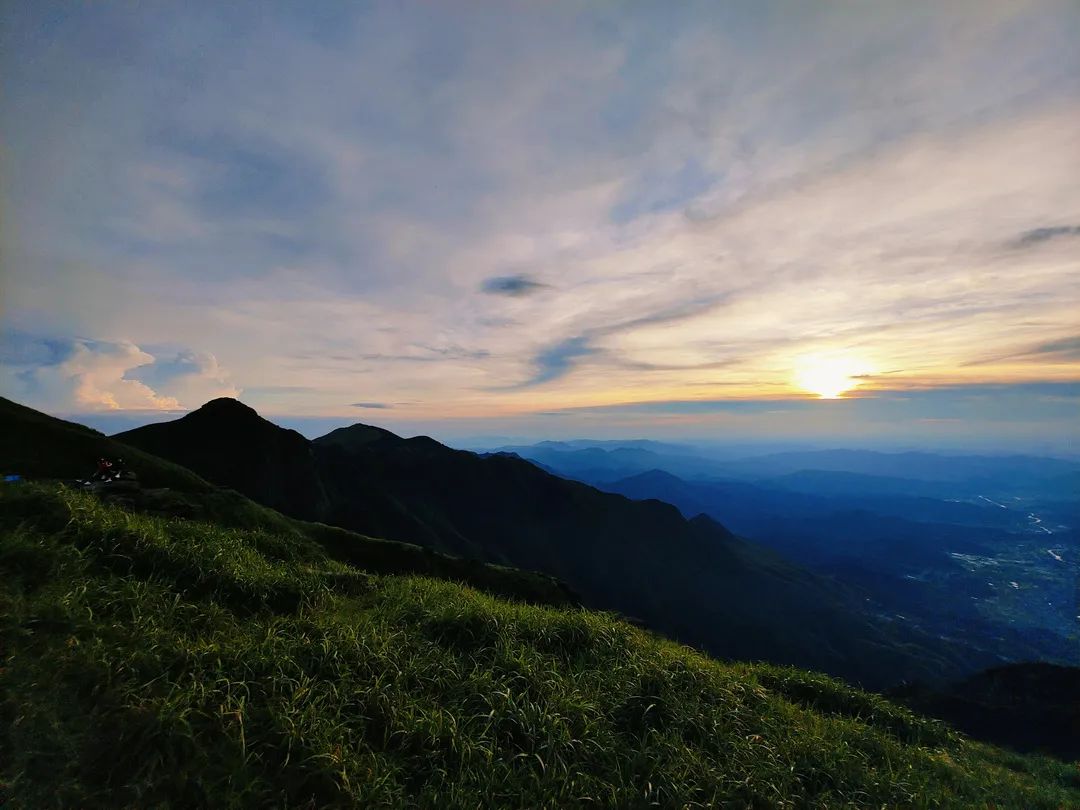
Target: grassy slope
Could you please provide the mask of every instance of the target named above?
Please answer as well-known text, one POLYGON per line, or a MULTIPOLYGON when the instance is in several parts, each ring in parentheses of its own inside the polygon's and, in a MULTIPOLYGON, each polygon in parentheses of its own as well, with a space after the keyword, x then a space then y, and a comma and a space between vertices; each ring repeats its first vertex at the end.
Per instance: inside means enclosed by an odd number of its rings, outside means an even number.
POLYGON ((214 488, 206 492, 188 493, 167 489, 154 489, 108 496, 109 501, 132 511, 153 516, 178 517, 212 523, 224 528, 254 530, 291 537, 314 544, 331 558, 374 573, 389 574, 414 574, 456 581, 504 598, 560 606, 581 604, 578 596, 556 579, 543 574, 445 555, 421 546, 371 537, 324 524, 297 520, 258 504, 231 490, 214 488))
POLYGON ((505 602, 445 581, 367 574, 333 560, 303 535, 244 530, 140 515, 58 487, 18 486, 0 491, 0 775, 14 806, 298 806, 554 806, 717 806, 936 806, 1059 807, 1080 805, 1080 784, 1074 767, 969 743, 935 723, 822 676, 758 665, 723 665, 601 614, 505 602))

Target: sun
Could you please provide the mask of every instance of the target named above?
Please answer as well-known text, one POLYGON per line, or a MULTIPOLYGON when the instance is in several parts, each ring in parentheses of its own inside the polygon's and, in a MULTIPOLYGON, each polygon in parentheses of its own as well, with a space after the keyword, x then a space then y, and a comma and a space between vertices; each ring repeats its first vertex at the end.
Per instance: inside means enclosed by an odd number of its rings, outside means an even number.
POLYGON ((840 356, 809 356, 800 359, 797 363, 795 374, 795 382, 799 387, 824 399, 840 399, 844 393, 853 389, 861 383, 860 376, 869 372, 865 365, 848 357, 840 356))

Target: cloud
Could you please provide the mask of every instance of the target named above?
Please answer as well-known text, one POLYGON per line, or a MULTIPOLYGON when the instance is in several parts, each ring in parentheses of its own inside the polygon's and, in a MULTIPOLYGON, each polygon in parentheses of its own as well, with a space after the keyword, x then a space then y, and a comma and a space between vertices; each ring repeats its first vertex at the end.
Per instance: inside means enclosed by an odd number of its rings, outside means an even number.
POLYGON ((1071 226, 1061 226, 1041 227, 1029 230, 1021 234, 1013 243, 1015 247, 1020 248, 1031 247, 1051 240, 1055 240, 1064 237, 1080 237, 1080 224, 1071 226))
MULTIPOLYGON (((29 333, 91 335, 154 357, 95 387, 120 404, 169 397, 189 406, 213 391, 246 387, 257 406, 327 418, 346 410, 357 392, 394 405, 393 418, 462 418, 532 408, 669 398, 791 396, 792 365, 802 353, 847 351, 912 386, 1078 375, 1071 349, 1030 353, 1074 336, 1079 302, 1070 257, 1080 205, 1075 3, 939 3, 933 14, 765 1, 755 4, 681 4, 676 9, 576 9, 544 3, 524 11, 365 6, 332 16, 272 7, 240 29, 213 3, 202 13, 88 4, 54 19, 29 2, 7 19, 11 32, 0 118, 7 156, 0 286, 4 322, 29 333)), ((70 344, 17 346, 4 383, 57 388, 43 402, 73 402, 71 379, 56 372, 70 344)), ((83 365, 104 364, 100 350, 84 347, 83 365)))
POLYGON ((1041 360, 1045 362, 1054 362, 1067 363, 1080 360, 1080 337, 1073 337, 1063 338, 1032 346, 1011 354, 992 356, 972 361, 968 364, 974 366, 1029 359, 1041 360))
POLYGON ((1080 336, 1065 338, 1042 344, 1034 348, 1030 354, 1039 355, 1051 356, 1061 360, 1080 360, 1080 336))
POLYGON ((813 408, 817 400, 810 399, 794 400, 759 399, 755 400, 707 399, 698 400, 669 400, 621 403, 572 409, 556 412, 566 415, 577 413, 632 414, 699 414, 722 413, 775 413, 783 411, 793 412, 813 408))
POLYGON ((20 401, 52 411, 178 410, 220 396, 237 396, 240 390, 228 382, 227 376, 212 355, 184 352, 155 356, 130 341, 104 341, 85 339, 38 338, 24 333, 9 333, 4 336, 0 375, 6 392, 20 401))
POLYGON ((597 354, 598 350, 590 345, 588 337, 580 336, 562 341, 539 352, 534 359, 535 370, 533 376, 516 387, 524 388, 538 386, 558 379, 569 373, 579 359, 597 354))
POLYGON ((490 294, 514 297, 522 297, 531 295, 545 289, 548 285, 542 284, 523 274, 508 276, 499 276, 486 279, 481 286, 482 291, 490 294))
POLYGON ((32 368, 26 377, 40 391, 52 391, 64 387, 68 388, 74 408, 90 410, 175 410, 180 408, 180 402, 174 397, 160 394, 139 380, 126 377, 129 372, 154 362, 154 357, 130 342, 110 343, 77 340, 72 343, 72 354, 60 363, 32 368))
POLYGON ((27 367, 56 365, 70 358, 75 353, 75 345, 73 341, 60 339, 42 338, 20 332, 5 331, 0 333, 0 365, 27 367))
POLYGON ((365 409, 388 409, 394 406, 390 405, 390 404, 378 402, 357 402, 351 403, 351 407, 365 409))
POLYGON ((438 363, 450 360, 479 360, 489 357, 491 352, 485 349, 474 350, 455 345, 435 347, 431 346, 415 345, 407 347, 411 352, 400 354, 368 353, 351 356, 338 356, 342 359, 349 360, 361 360, 387 362, 424 363, 438 363))

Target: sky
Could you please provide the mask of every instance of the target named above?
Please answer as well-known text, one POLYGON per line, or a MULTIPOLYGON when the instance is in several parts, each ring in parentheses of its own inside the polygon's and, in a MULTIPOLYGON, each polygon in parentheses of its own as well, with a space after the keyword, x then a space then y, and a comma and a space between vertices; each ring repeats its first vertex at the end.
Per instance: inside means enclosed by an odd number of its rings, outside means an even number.
POLYGON ((1080 5, 1073 0, 940 2, 434 3, 78 3, 8 0, 0 13, 0 394, 33 407, 114 429, 175 416, 217 396, 237 396, 264 414, 308 432, 359 421, 438 436, 762 438, 1022 447, 1080 453, 1080 5))

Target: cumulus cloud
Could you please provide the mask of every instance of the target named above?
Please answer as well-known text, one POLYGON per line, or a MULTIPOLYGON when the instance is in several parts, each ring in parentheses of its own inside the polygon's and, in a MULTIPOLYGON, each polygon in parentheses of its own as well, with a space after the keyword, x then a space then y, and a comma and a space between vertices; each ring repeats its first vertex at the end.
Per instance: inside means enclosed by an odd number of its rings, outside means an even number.
POLYGON ((79 339, 38 338, 18 333, 7 333, 0 342, 6 347, 0 360, 0 374, 5 392, 17 400, 52 411, 179 410, 218 396, 235 396, 240 390, 231 384, 213 356, 188 352, 156 357, 128 340, 114 342, 79 339))
POLYGON ((162 395, 140 381, 125 376, 131 371, 154 362, 154 357, 130 342, 106 343, 84 340, 74 340, 69 343, 61 361, 48 363, 24 362, 4 365, 6 388, 17 399, 29 400, 34 404, 42 404, 50 409, 69 407, 88 411, 125 409, 142 410, 174 410, 181 407, 176 397, 162 395))
POLYGON ((223 397, 238 397, 242 390, 233 383, 227 371, 223 368, 215 355, 205 352, 156 350, 153 362, 133 369, 127 373, 126 377, 152 386, 155 390, 168 392, 188 407, 196 407, 212 399, 223 397))
POLYGON ((114 344, 105 351, 90 347, 87 343, 76 343, 74 355, 56 368, 57 373, 71 380, 75 405, 79 408, 91 410, 141 409, 154 410, 171 410, 180 408, 180 402, 174 397, 161 395, 137 380, 125 378, 128 371, 153 362, 154 358, 131 343, 114 344))

